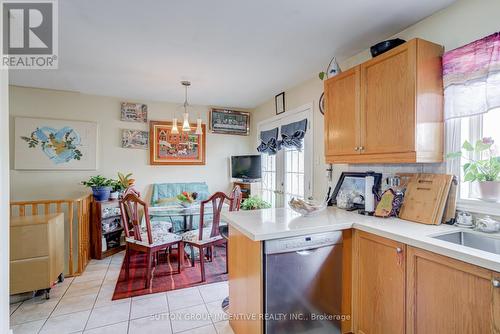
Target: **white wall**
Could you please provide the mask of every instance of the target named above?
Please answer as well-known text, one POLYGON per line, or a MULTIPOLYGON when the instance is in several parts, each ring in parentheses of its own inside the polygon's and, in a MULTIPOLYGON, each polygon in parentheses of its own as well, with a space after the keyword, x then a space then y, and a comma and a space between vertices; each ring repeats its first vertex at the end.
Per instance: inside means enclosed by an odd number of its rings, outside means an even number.
MULTIPOLYGON (((498 15, 500 11, 500 0, 460 0, 444 10, 440 11, 395 35, 386 38, 399 37, 408 40, 415 37, 419 37, 443 45, 446 50, 450 50, 500 30, 498 15)), ((311 73, 311 79, 300 84, 293 88, 286 91, 286 109, 290 110, 311 102, 314 106, 314 176, 314 197, 319 198, 323 197, 328 186, 325 175, 324 152, 324 139, 323 118, 318 109, 318 100, 323 90, 323 86, 316 73, 311 73)), ((444 172, 443 164, 419 165, 334 165, 334 184, 342 171, 346 170, 361 171, 372 170, 389 174, 398 171, 408 172, 413 171, 438 172, 444 172)), ((254 109, 253 115, 254 123, 271 117, 275 114, 274 97, 254 109)), ((342 70, 346 70, 371 58, 369 51, 369 45, 364 45, 365 50, 347 59, 340 59, 339 64, 342 70)), ((258 134, 254 132, 252 136, 251 148, 254 149, 258 134)))
POLYGON ((8 74, 7 70, 0 70, 0 162, 0 333, 9 333, 9 238, 9 198, 8 194, 9 188, 9 137, 8 114, 8 74))
MULTIPOLYGON (((211 192, 230 190, 229 157, 236 154, 247 153, 249 137, 245 136, 219 135, 207 133, 206 166, 149 166, 149 151, 145 150, 121 148, 121 129, 137 129, 148 130, 148 126, 144 124, 120 121, 120 103, 126 99, 90 95, 68 92, 10 86, 11 163, 11 200, 22 200, 73 197, 87 190, 78 183, 92 175, 101 174, 107 177, 115 177, 118 171, 133 172, 137 187, 142 192, 150 190, 149 184, 164 182, 183 182, 206 181, 211 192), (13 146, 14 140, 13 121, 15 116, 25 116, 97 122, 99 127, 98 144, 98 171, 22 171, 13 169, 14 151, 13 146)), ((130 101, 148 103, 149 120, 171 120, 175 111, 180 119, 183 111, 179 104, 147 101, 130 101)), ((206 124, 209 108, 204 106, 196 106, 189 110, 193 121, 201 114, 206 124)))

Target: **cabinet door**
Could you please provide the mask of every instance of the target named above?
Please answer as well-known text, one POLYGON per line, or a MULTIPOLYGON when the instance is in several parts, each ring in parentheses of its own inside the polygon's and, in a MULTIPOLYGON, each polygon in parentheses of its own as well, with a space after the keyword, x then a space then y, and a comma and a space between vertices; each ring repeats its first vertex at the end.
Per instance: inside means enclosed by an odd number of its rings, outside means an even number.
POLYGON ((415 114, 416 110, 415 103, 416 75, 416 41, 411 41, 403 45, 361 65, 361 154, 401 153, 415 151, 415 114))
POLYGON ((500 303, 500 288, 495 288, 493 282, 495 274, 489 270, 436 254, 408 246, 407 271, 407 330, 407 334, 448 333, 461 334, 500 333, 500 303))
POLYGON ((354 295, 353 304, 353 322, 356 333, 375 334, 402 334, 405 330, 405 245, 401 243, 363 232, 355 231, 355 253, 353 265, 353 291, 354 295))
POLYGON ((360 78, 359 65, 326 81, 324 87, 326 106, 325 117, 324 121, 325 127, 325 155, 327 156, 358 154, 359 138, 359 92, 360 78))

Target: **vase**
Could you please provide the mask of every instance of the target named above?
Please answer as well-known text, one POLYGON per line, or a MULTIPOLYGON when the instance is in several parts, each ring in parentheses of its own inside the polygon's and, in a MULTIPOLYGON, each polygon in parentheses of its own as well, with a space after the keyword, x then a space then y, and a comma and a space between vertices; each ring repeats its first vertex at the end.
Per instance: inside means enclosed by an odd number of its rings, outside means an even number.
POLYGON ((480 199, 484 200, 489 201, 495 202, 500 200, 500 181, 484 181, 482 182, 478 182, 479 193, 480 195, 480 199))
POLYGON ((95 200, 98 201, 106 201, 109 199, 111 190, 112 188, 108 186, 103 186, 105 187, 92 187, 93 195, 95 200))

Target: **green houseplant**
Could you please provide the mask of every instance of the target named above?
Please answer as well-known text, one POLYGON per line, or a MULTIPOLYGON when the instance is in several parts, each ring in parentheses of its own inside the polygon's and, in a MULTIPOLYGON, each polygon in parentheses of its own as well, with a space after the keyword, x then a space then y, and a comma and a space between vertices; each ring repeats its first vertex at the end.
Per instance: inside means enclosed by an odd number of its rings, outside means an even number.
POLYGON ((100 175, 90 177, 87 181, 82 181, 81 184, 92 189, 93 195, 96 201, 105 201, 109 199, 112 188, 113 180, 104 177, 100 175))
POLYGON ((497 201, 500 197, 500 156, 496 156, 494 150, 493 151, 494 140, 488 136, 477 141, 474 146, 470 142, 465 141, 462 146, 462 151, 447 154, 447 158, 452 159, 463 158, 469 161, 463 165, 464 181, 469 182, 477 182, 481 198, 482 199, 492 201, 497 201), (476 159, 474 156, 481 157, 476 159))
POLYGON ((241 208, 243 210, 253 210, 271 208, 271 204, 257 196, 250 196, 250 197, 242 201, 241 208))

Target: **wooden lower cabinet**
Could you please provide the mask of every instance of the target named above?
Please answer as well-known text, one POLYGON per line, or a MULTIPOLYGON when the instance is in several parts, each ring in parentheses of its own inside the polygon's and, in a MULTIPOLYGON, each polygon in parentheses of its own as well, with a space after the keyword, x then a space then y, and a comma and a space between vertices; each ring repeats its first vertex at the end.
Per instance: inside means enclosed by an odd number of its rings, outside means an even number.
POLYGON ((354 333, 367 334, 428 334, 433 333, 448 334, 480 334, 493 333, 500 334, 500 273, 374 235, 365 232, 354 230, 352 280, 352 323, 354 333))
POLYGON ((407 334, 447 333, 464 334, 500 333, 500 287, 494 287, 493 283, 495 279, 500 280, 500 274, 486 269, 413 247, 408 247, 407 254, 407 334))
POLYGON ((376 334, 399 334, 404 333, 405 325, 405 251, 406 245, 398 242, 360 231, 354 230, 353 283, 353 327, 355 333, 376 334))
POLYGON ((258 316, 263 313, 263 277, 262 242, 256 241, 252 241, 236 229, 229 225, 228 257, 229 273, 229 313, 233 315, 229 322, 235 334, 259 334, 263 333, 263 324, 262 319, 258 316))

